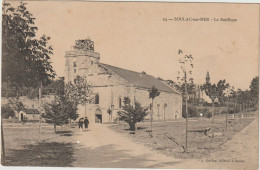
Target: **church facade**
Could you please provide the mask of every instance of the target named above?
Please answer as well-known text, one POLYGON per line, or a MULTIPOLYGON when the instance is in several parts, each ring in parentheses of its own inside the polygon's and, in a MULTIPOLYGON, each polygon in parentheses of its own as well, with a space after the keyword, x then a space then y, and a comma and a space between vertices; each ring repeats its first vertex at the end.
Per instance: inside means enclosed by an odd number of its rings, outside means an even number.
MULTIPOLYGON (((117 112, 122 110, 123 102, 124 97, 129 97, 132 102, 137 101, 144 107, 149 107, 151 104, 151 99, 149 99, 149 94, 148 90, 155 86, 160 91, 160 95, 154 99, 154 112, 153 117, 155 120, 164 119, 176 119, 182 117, 182 95, 174 89, 168 86, 168 85, 152 76, 145 73, 140 73, 128 70, 102 63, 100 63, 100 54, 94 51, 94 42, 89 39, 84 40, 76 40, 75 45, 71 51, 66 51, 65 58, 66 62, 65 65, 65 83, 72 82, 77 75, 86 77, 87 82, 91 85, 91 88, 95 96, 95 99, 93 103, 88 103, 85 105, 78 105, 78 112, 81 117, 88 117, 90 123, 104 123, 117 121, 118 117, 117 112)), ((150 115, 146 118, 149 119, 150 115)))

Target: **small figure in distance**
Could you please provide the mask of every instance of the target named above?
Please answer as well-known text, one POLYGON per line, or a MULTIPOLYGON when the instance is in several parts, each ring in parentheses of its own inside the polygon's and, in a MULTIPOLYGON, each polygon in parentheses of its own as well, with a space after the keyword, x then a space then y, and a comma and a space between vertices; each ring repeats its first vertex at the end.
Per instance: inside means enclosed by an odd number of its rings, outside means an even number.
POLYGON ((83 119, 85 118, 80 118, 78 122, 79 130, 82 129, 83 131, 83 119))
POLYGON ((89 121, 87 117, 86 116, 84 120, 85 130, 87 129, 88 130, 89 121))

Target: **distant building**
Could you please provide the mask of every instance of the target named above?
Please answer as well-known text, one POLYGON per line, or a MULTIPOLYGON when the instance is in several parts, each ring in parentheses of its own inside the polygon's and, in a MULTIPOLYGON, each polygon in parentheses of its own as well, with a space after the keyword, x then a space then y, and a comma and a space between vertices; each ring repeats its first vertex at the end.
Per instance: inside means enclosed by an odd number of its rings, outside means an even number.
MULTIPOLYGON (((90 83, 92 89, 95 94, 95 99, 94 103, 85 106, 81 105, 78 106, 80 117, 88 116, 90 123, 93 122, 99 123, 113 121, 117 119, 117 112, 122 109, 124 97, 130 97, 131 102, 136 101, 140 102, 143 107, 148 107, 151 103, 151 99, 149 99, 149 94, 148 90, 154 86, 160 90, 160 96, 156 97, 154 103, 154 120, 163 119, 164 115, 166 119, 174 119, 182 117, 182 98, 181 94, 166 84, 152 76, 145 73, 146 72, 141 73, 105 64, 99 62, 100 58, 100 54, 94 51, 94 42, 89 39, 84 40, 77 40, 75 45, 71 51, 67 51, 65 55, 66 62, 65 67, 65 82, 72 82, 77 75, 86 76, 86 80, 90 83), (110 117, 107 110, 113 110, 110 117)), ((147 118, 150 118, 149 114, 147 118)))
POLYGON ((17 116, 19 121, 30 120, 39 120, 40 116, 40 112, 36 109, 25 109, 21 110, 19 113, 18 111, 18 116, 17 116))

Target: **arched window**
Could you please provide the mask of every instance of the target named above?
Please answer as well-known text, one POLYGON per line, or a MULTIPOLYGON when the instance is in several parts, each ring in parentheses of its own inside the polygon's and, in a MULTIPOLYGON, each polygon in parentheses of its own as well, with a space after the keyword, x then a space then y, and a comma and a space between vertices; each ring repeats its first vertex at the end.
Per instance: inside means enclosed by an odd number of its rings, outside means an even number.
POLYGON ((99 94, 96 94, 95 97, 95 104, 99 104, 99 94))
POLYGON ((118 105, 120 109, 122 107, 122 103, 121 98, 118 98, 118 105))

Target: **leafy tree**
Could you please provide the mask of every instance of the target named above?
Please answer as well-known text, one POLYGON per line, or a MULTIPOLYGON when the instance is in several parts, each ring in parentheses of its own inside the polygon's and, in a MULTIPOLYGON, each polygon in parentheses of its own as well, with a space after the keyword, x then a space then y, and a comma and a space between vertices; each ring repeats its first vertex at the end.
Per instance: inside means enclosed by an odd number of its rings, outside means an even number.
POLYGON ((50 93, 56 95, 64 95, 65 87, 64 77, 59 77, 59 78, 55 80, 51 80, 51 83, 46 86, 43 87, 42 91, 43 91, 42 93, 46 95, 50 93))
POLYGON ((72 102, 76 105, 80 104, 84 104, 87 102, 91 102, 93 101, 92 90, 91 91, 90 86, 87 82, 85 77, 80 77, 82 76, 77 75, 73 82, 74 83, 70 82, 65 85, 65 96, 72 102))
MULTIPOLYGON (((206 83, 202 85, 201 89, 204 91, 207 96, 211 99, 212 103, 213 110, 212 117, 212 128, 211 126, 212 132, 212 138, 214 138, 214 119, 215 109, 214 104, 215 106, 215 101, 219 95, 218 89, 216 84, 211 84, 210 79, 210 77, 208 76, 206 79, 206 83)), ((207 75, 210 75, 208 74, 207 72, 207 75)))
MULTIPOLYGON (((74 107, 76 107, 80 104, 82 104, 86 106, 86 103, 90 103, 92 102, 94 98, 92 94, 92 89, 91 91, 90 86, 87 82, 85 78, 78 75, 77 75, 73 83, 71 82, 65 85, 65 90, 64 95, 72 104, 73 102, 74 107)), ((74 120, 78 117, 73 114, 71 115, 70 116, 70 122, 72 118, 74 120)))
POLYGON ((109 123, 111 121, 112 109, 108 108, 110 109, 107 109, 107 113, 109 114, 109 123))
POLYGON ((189 94, 194 94, 194 85, 192 75, 192 70, 194 66, 193 63, 193 59, 192 55, 186 55, 185 53, 184 55, 182 50, 179 50, 178 53, 180 56, 179 62, 181 69, 182 70, 178 72, 178 76, 177 78, 180 89, 185 100, 185 104, 186 122, 186 140, 185 151, 188 151, 188 118, 189 114, 188 109, 188 98, 189 94))
POLYGON ((15 116, 15 112, 14 111, 10 105, 6 104, 7 105, 3 105, 1 108, 1 114, 2 118, 8 119, 10 117, 14 117, 15 116))
POLYGON ((259 96, 259 78, 258 76, 254 78, 253 79, 251 82, 250 87, 250 91, 252 99, 252 102, 256 105, 258 104, 259 96))
POLYGON ((44 105, 45 114, 42 117, 46 119, 46 123, 53 124, 55 133, 57 133, 56 128, 56 126, 60 126, 64 124, 68 124, 71 115, 77 115, 77 108, 71 101, 67 100, 67 98, 63 96, 56 96, 54 101, 51 102, 44 105))
POLYGON ((153 115, 153 105, 155 97, 159 96, 160 94, 159 90, 154 86, 149 90, 149 98, 153 99, 152 100, 151 109, 152 111, 150 117, 151 115, 151 137, 153 137, 152 133, 152 129, 153 115))
POLYGON ((34 22, 35 20, 30 12, 26 9, 26 3, 21 1, 17 8, 11 6, 10 3, 3 3, 2 24, 2 82, 7 83, 8 86, 15 87, 18 96, 18 91, 23 87, 39 87, 43 84, 48 84, 51 79, 55 77, 55 73, 53 69, 50 61, 50 57, 53 53, 52 52, 52 47, 47 45, 50 38, 44 35, 37 39, 36 38, 36 32, 38 29, 34 22))
POLYGON ((127 105, 131 103, 130 99, 128 98, 130 97, 124 97, 124 100, 123 101, 125 105, 127 105))
POLYGON ((8 104, 6 105, 9 105, 13 110, 18 112, 24 109, 25 107, 25 106, 21 101, 20 102, 18 98, 11 98, 8 100, 8 104))
POLYGON ((225 82, 227 81, 225 79, 223 80, 219 80, 219 82, 217 84, 218 98, 219 103, 222 105, 224 104, 224 100, 225 92, 224 94, 225 90, 229 87, 229 84, 225 82))
POLYGON ((124 102, 123 111, 118 111, 119 119, 122 120, 123 120, 129 124, 131 132, 136 130, 136 126, 135 126, 137 122, 139 122, 143 121, 146 115, 147 115, 146 111, 147 113, 148 108, 143 108, 140 104, 139 102, 135 101, 134 105, 132 105, 130 104, 130 100, 128 97, 124 98, 124 102))

